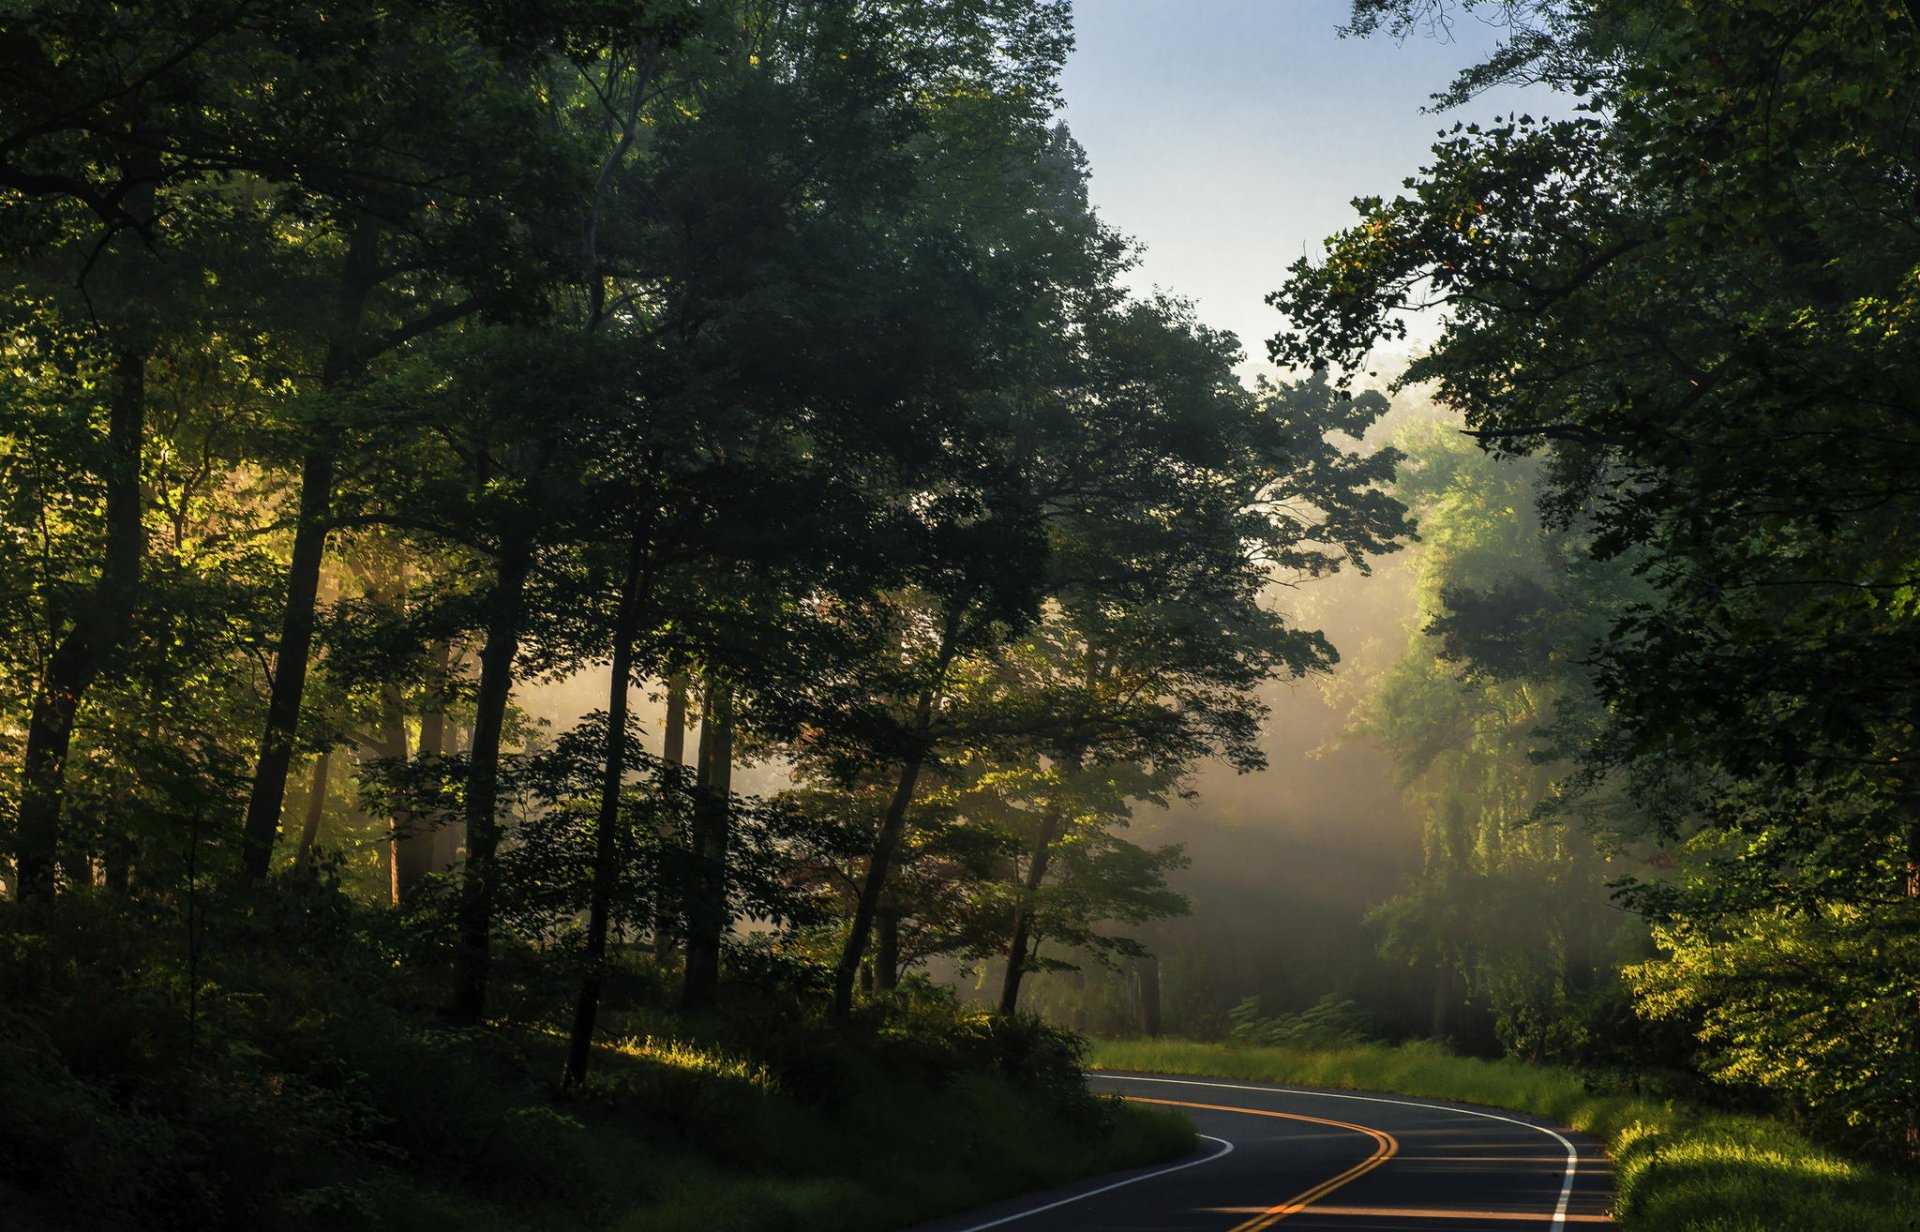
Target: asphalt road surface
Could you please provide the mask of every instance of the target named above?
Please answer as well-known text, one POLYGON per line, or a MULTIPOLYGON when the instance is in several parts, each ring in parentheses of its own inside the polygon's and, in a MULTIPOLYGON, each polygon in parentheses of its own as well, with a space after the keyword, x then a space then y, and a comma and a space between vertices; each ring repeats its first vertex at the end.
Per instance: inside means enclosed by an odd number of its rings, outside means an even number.
POLYGON ((916 1227, 912 1232, 1257 1232, 1284 1223, 1283 1232, 1576 1232, 1612 1226, 1606 1214, 1612 1202, 1610 1167, 1597 1141, 1514 1112, 1398 1096, 1173 1076, 1106 1073, 1093 1076, 1096 1088, 1175 1108, 1190 1117, 1201 1136, 1198 1151, 1188 1159, 1085 1181, 916 1227))

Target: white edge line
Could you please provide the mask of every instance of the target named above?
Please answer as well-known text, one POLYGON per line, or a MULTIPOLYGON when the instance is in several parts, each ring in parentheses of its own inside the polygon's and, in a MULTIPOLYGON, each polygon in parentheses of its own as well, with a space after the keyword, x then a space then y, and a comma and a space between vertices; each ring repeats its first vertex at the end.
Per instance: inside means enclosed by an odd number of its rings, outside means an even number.
POLYGON ((1195 1136, 1219 1144, 1221 1149, 1198 1159, 1188 1160, 1172 1166, 1122 1180, 1094 1189, 984 1223, 969 1226, 958 1232, 980 1232, 1092 1197, 1116 1189, 1217 1160, 1232 1152, 1234 1143, 1202 1133, 1195 1136))
POLYGON ((1278 1085, 1252 1085, 1130 1075, 1123 1072, 1098 1072, 1089 1076, 1120 1081, 1147 1082, 1261 1092, 1271 1092, 1404 1106, 1457 1113, 1519 1125, 1552 1136, 1567 1152, 1568 1164, 1551 1225, 1555 1229, 1564 1229, 1579 1160, 1577 1149, 1566 1137, 1548 1127, 1493 1113, 1438 1103, 1359 1095, 1278 1085))

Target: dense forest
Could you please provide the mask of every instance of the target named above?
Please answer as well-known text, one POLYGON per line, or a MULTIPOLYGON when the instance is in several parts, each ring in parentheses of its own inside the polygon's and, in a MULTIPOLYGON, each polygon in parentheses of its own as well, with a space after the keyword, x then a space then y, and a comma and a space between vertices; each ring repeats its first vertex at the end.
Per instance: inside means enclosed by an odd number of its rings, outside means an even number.
MULTIPOLYGON (((162 7, 48 3, 8 17, 4 118, 8 342, 4 437, 8 1069, 8 1181, 112 1220, 157 1206, 182 1225, 378 1208, 323 1157, 413 1153, 370 1045, 361 998, 392 1003, 419 1084, 433 1084, 434 1051, 485 1049, 490 1023, 560 1090, 590 1089, 602 1044, 779 1003, 856 1041, 939 993, 898 989, 902 973, 936 955, 1004 956, 1003 1016, 1044 937, 1132 944, 1095 926, 1173 911, 1176 850, 1126 840, 1128 807, 1179 794, 1204 757, 1255 768, 1260 682, 1329 666, 1333 647, 1260 602, 1269 580, 1364 568, 1407 535, 1404 507, 1384 492, 1394 455, 1356 444, 1385 401, 1339 397, 1324 380, 1244 388, 1235 345, 1174 301, 1120 290, 1131 252, 1089 209, 1083 155, 1054 117, 1068 15, 1059 4, 423 4, 302 7, 191 1, 162 7), (532 685, 599 675, 604 702, 564 729, 515 704, 532 685), (89 1182, 84 1122, 109 1124, 130 1179, 104 1193, 89 1182), (735 766, 777 766, 781 791, 736 793, 735 766)), ((1051 1038, 954 1020, 1009 1067, 1051 1038)), ((769 1025, 745 1053, 808 1050, 769 1025)), ((485 1124, 464 1168, 493 1168, 485 1124)))
POLYGON ((739 1226, 880 1227, 1184 1147, 1178 1129, 1085 1096, 1071 1032, 1175 1029, 1265 1044, 1420 1038, 1583 1069, 1595 1081, 1784 1115, 1855 1154, 1910 1168, 1920 1144, 1920 822, 1915 571, 1920 21, 1899 0, 1355 0, 1347 35, 1418 38, 1482 17, 1505 37, 1438 105, 1522 84, 1552 113, 1455 127, 1397 198, 1357 200, 1359 220, 1275 290, 1274 379, 1243 379, 1241 345, 1173 295, 1129 290, 1138 252, 1090 204, 1088 159, 1059 117, 1072 17, 1063 0, 419 0, 287 6, 242 0, 25 0, 0 16, 0 828, 0 1205, 30 1226, 521 1227, 711 1227, 716 1193, 744 1203, 739 1226), (1209 802, 1261 792, 1278 682, 1319 680, 1343 737, 1390 757, 1403 855, 1388 885, 1279 937, 1205 901, 1253 839, 1209 826, 1209 802), (1394 645, 1335 677, 1338 602, 1383 586, 1394 645), (1439 315, 1403 372, 1378 372, 1380 349, 1439 315), (956 1150, 977 1163, 972 1187, 926 1182, 956 1150))

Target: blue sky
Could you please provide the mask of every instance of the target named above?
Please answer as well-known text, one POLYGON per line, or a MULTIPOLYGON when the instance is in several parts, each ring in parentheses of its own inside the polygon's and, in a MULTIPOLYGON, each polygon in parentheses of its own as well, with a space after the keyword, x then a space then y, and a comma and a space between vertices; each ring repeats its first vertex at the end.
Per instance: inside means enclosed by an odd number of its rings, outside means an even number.
POLYGON ((1147 248, 1134 282, 1143 289, 1156 285, 1196 301, 1202 321, 1237 333, 1252 362, 1243 371, 1265 371, 1265 341, 1281 322, 1262 297, 1281 284, 1287 266, 1351 220, 1350 198, 1392 194, 1422 163, 1437 131, 1459 119, 1483 118, 1506 109, 1513 96, 1485 98, 1459 113, 1424 114, 1431 96, 1494 43, 1498 33, 1471 19, 1456 23, 1450 40, 1339 39, 1334 30, 1348 17, 1348 0, 1075 0, 1076 48, 1064 73, 1065 119, 1091 158, 1093 199, 1105 220, 1147 248))

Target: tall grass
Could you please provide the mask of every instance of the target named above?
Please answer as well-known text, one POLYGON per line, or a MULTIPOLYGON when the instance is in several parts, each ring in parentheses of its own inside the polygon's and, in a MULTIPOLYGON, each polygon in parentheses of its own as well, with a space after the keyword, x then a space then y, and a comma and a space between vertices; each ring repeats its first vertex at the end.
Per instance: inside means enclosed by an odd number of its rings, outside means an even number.
POLYGON ((1603 1140, 1615 1162, 1618 1197, 1615 1215, 1622 1232, 1912 1232, 1920 1227, 1920 1182, 1887 1174, 1819 1148, 1782 1123, 1674 1102, 1595 1093, 1572 1071, 1456 1056, 1435 1045, 1353 1046, 1322 1050, 1251 1048, 1161 1039, 1097 1042, 1090 1058, 1095 1068, 1199 1075, 1347 1089, 1384 1091, 1513 1109, 1544 1117, 1603 1140))

